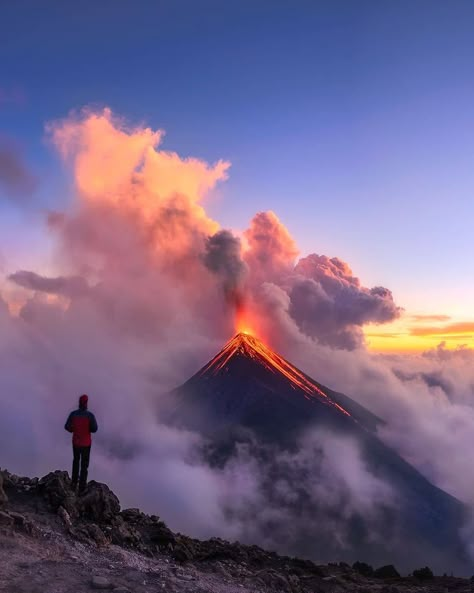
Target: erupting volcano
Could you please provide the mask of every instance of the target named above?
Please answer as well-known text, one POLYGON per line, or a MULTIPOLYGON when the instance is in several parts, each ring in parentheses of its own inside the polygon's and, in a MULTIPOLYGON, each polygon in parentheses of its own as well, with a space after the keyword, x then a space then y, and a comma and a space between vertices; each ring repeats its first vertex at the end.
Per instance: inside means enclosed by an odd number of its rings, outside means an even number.
POLYGON ((287 379, 295 392, 302 392, 306 399, 316 398, 328 405, 335 405, 343 414, 351 415, 325 393, 309 378, 287 361, 263 344, 260 340, 245 332, 241 332, 228 342, 218 355, 213 358, 200 372, 201 376, 211 375, 215 376, 221 372, 229 372, 232 364, 239 358, 246 360, 251 359, 256 365, 260 365, 265 369, 276 375, 287 379))
MULTIPOLYGON (((251 334, 240 332, 227 342, 219 353, 184 384, 160 398, 160 409, 164 422, 198 432, 205 437, 204 457, 210 465, 223 467, 237 457, 242 446, 272 478, 265 482, 262 493, 272 505, 277 505, 283 517, 311 516, 311 525, 317 525, 317 533, 304 522, 298 528, 292 542, 288 543, 286 527, 273 520, 262 528, 266 534, 271 533, 274 541, 280 541, 280 550, 293 554, 301 554, 320 560, 337 558, 352 561, 358 558, 380 563, 396 561, 401 566, 409 567, 415 555, 422 549, 427 561, 445 566, 447 561, 454 567, 464 554, 458 531, 464 520, 464 509, 461 503, 432 484, 379 438, 376 429, 391 419, 382 420, 346 395, 332 391, 307 375, 251 334), (312 466, 301 474, 292 474, 283 460, 289 455, 305 454, 305 438, 318 435, 322 438, 342 439, 358 451, 365 469, 373 479, 385 484, 392 496, 388 506, 381 500, 376 522, 356 509, 350 517, 332 508, 329 524, 325 506, 318 497, 319 486, 314 491, 302 487, 309 470, 314 484, 328 479, 317 460, 325 456, 321 450, 311 452, 312 466), (339 524, 347 536, 343 545, 334 537, 333 526, 339 524), (292 494, 281 498, 278 487, 282 480, 291 485, 292 494), (374 525, 377 532, 384 535, 379 539, 373 536, 374 525)), ((346 482, 330 479, 331 497, 343 500, 348 494, 346 482)))
POLYGON ((174 391, 174 416, 185 423, 201 430, 206 426, 212 430, 239 425, 258 430, 260 437, 282 439, 284 434, 289 438, 309 422, 324 422, 349 431, 354 424, 372 431, 380 420, 348 397, 325 388, 264 344, 261 340, 246 332, 240 332, 233 337, 214 358, 181 387, 174 391))

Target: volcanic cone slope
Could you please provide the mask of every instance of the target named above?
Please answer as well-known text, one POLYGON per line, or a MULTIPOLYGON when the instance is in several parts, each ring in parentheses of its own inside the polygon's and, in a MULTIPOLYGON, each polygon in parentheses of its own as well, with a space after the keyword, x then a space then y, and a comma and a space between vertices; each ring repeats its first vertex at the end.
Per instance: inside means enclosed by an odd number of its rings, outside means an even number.
MULTIPOLYGON (((383 511, 378 529, 387 536, 384 542, 374 540, 361 515, 351 533, 347 559, 354 559, 349 550, 350 546, 373 562, 395 557, 402 565, 408 566, 415 551, 425 550, 423 557, 447 570, 459 565, 464 554, 459 531, 465 519, 465 509, 458 500, 433 485, 418 471, 378 438, 377 426, 384 422, 349 397, 331 390, 315 381, 253 336, 240 333, 231 339, 213 359, 185 383, 164 397, 167 421, 201 432, 213 445, 209 462, 222 465, 235 453, 236 443, 252 443, 252 452, 264 450, 264 462, 267 468, 273 464, 270 451, 296 451, 301 445, 301 435, 321 432, 350 440, 358 449, 369 472, 388 486, 393 493, 392 507, 383 511)), ((326 553, 344 555, 344 551, 318 534, 318 543, 302 541, 301 546, 286 551, 293 553, 319 554, 320 559, 326 553)), ((318 513, 318 501, 309 501, 312 513, 318 513)), ((273 469, 274 476, 281 470, 273 469)))
POLYGON ((261 438, 294 439, 295 431, 299 433, 302 427, 315 421, 336 425, 348 431, 355 422, 372 431, 381 420, 348 397, 325 388, 266 346, 263 342, 248 334, 240 333, 231 339, 215 357, 183 385, 175 390, 173 406, 176 410, 176 418, 202 430, 206 425, 211 429, 240 426, 257 429, 261 438))

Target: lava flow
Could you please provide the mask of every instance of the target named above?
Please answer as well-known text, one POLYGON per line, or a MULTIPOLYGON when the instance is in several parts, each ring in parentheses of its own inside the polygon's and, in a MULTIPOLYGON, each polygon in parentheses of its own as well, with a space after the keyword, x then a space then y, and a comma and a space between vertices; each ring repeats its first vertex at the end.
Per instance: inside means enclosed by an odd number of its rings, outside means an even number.
POLYGON ((249 333, 243 332, 238 332, 224 347, 200 372, 201 376, 206 374, 215 375, 224 370, 234 356, 241 356, 249 358, 262 365, 268 370, 273 373, 282 375, 291 383, 293 387, 304 392, 306 398, 310 399, 313 397, 325 398, 329 404, 333 405, 346 415, 351 416, 344 408, 335 402, 306 376, 295 367, 268 347, 262 342, 249 333))

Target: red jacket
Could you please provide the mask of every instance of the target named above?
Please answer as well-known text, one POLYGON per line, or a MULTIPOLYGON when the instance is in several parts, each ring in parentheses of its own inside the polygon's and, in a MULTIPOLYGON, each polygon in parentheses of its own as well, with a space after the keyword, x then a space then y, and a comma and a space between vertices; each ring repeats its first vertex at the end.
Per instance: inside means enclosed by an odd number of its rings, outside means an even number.
POLYGON ((96 433, 98 428, 95 416, 85 408, 80 408, 70 413, 65 425, 65 429, 73 434, 72 441, 74 447, 90 447, 92 442, 91 433, 96 433))

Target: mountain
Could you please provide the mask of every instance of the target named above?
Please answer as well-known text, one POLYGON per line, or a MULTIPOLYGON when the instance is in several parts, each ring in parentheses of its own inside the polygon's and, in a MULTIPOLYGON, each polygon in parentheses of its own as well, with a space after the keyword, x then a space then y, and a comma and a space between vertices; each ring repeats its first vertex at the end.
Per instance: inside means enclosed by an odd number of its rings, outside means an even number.
MULTIPOLYGON (((222 467, 232 459, 239 445, 245 444, 273 478, 265 484, 267 500, 275 502, 274 484, 283 478, 292 485, 295 495, 290 502, 281 502, 285 516, 305 517, 296 530, 298 534, 290 540, 276 522, 265 526, 266 534, 274 533, 274 542, 287 553, 303 554, 319 561, 329 561, 337 557, 350 561, 361 559, 376 563, 395 560, 401 567, 409 569, 415 561, 429 563, 443 571, 464 570, 466 565, 464 546, 459 534, 466 519, 466 511, 460 502, 435 486, 377 436, 377 428, 383 421, 348 396, 332 391, 311 378, 253 336, 240 332, 230 340, 214 358, 185 383, 162 398, 163 416, 167 422, 201 432, 210 444, 205 452, 209 463, 222 467), (315 490, 298 495, 305 476, 278 462, 281 452, 298 452, 303 435, 310 433, 329 435, 333 438, 349 439, 358 449, 369 474, 389 487, 394 496, 390 505, 380 501, 380 512, 369 520, 362 508, 348 517, 331 509, 331 521, 315 490), (344 543, 333 533, 344 527, 346 535, 344 543), (319 526, 316 534, 313 528, 314 524, 319 526)), ((311 469, 314 484, 320 467, 317 463, 311 469)), ((335 492, 334 496, 344 498, 346 492, 335 492)))
POLYGON ((244 426, 258 430, 260 437, 292 438, 294 430, 299 432, 303 426, 315 420, 337 425, 342 429, 348 429, 356 422, 372 432, 382 421, 366 409, 345 395, 332 391, 319 384, 269 348, 261 341, 249 334, 239 333, 231 339, 215 357, 182 386, 173 391, 179 418, 202 429, 207 425, 221 428, 227 424, 244 426))

